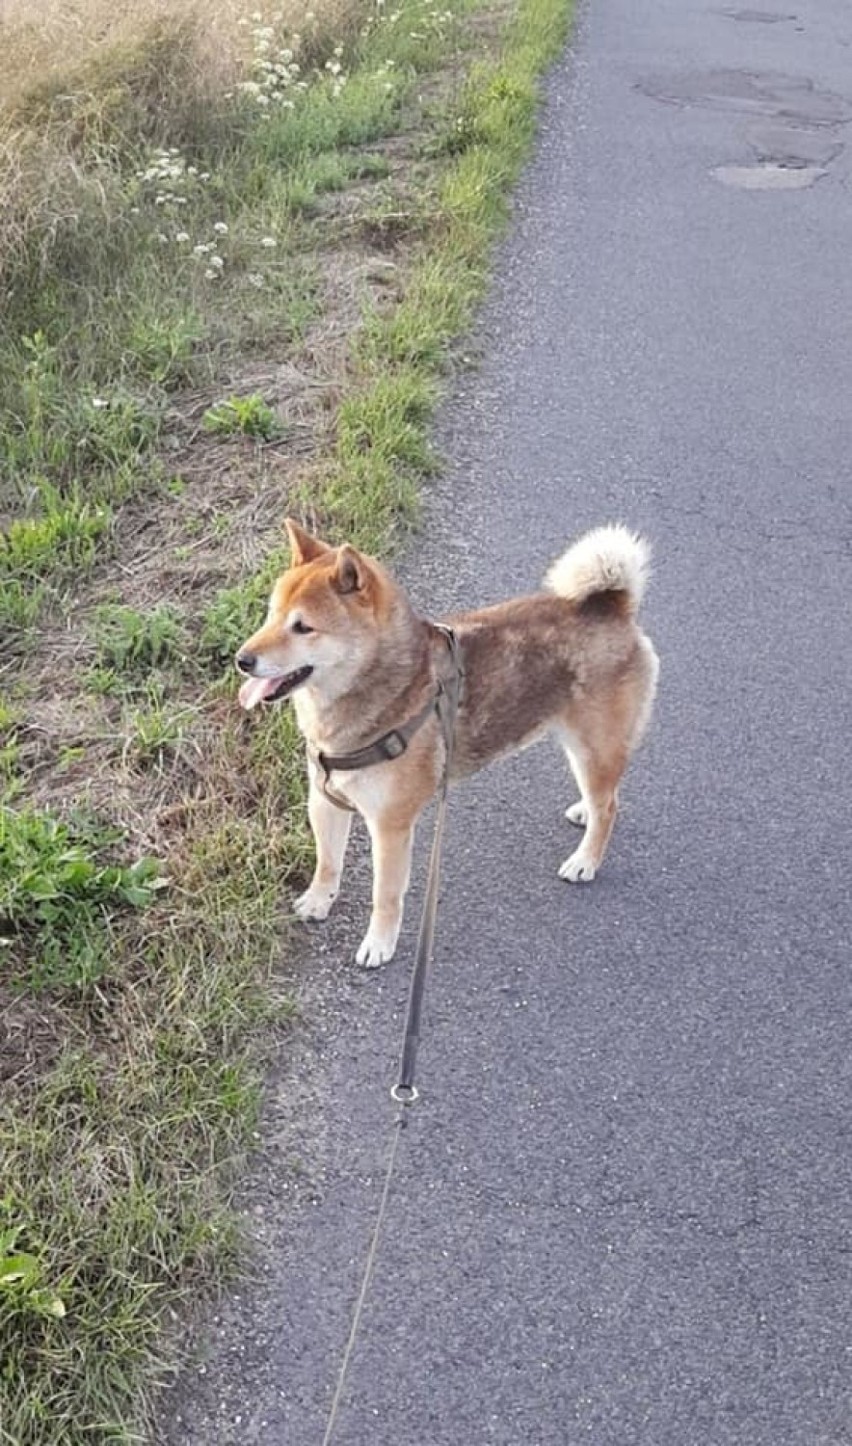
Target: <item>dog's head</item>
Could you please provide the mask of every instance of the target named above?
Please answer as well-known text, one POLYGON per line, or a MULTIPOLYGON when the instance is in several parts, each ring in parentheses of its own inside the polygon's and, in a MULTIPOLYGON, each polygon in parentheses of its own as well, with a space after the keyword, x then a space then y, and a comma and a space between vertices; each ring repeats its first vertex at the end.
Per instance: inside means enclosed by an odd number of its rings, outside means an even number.
POLYGON ((329 700, 346 692, 355 676, 371 662, 379 647, 379 624, 391 600, 394 585, 378 564, 348 544, 335 548, 310 535, 288 518, 286 526, 291 546, 291 567, 274 583, 265 624, 243 644, 236 656, 236 667, 249 678, 240 689, 239 700, 244 709, 286 698, 307 683, 329 700))

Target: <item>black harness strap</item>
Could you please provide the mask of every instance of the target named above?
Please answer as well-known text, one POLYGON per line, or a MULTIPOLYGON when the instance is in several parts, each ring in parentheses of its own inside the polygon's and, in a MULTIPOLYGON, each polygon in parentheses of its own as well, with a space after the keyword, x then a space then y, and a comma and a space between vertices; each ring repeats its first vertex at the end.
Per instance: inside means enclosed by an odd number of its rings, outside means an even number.
MULTIPOLYGON (((405 753, 412 738, 435 712, 442 719, 441 703, 449 687, 439 680, 436 691, 420 711, 400 727, 389 731, 368 745, 347 754, 331 755, 309 747, 310 757, 321 772, 321 785, 324 795, 336 806, 351 812, 355 811, 354 806, 332 789, 330 781, 333 771, 351 771, 399 758, 405 753)), ((449 686, 453 691, 457 702, 461 685, 460 655, 457 641, 451 629, 439 624, 432 624, 445 638, 454 664, 454 674, 449 686)))
POLYGON ((351 771, 400 757, 407 749, 409 741, 437 707, 437 695, 431 698, 421 711, 399 728, 390 730, 372 743, 348 754, 332 755, 317 751, 316 758, 326 776, 336 770, 351 771))

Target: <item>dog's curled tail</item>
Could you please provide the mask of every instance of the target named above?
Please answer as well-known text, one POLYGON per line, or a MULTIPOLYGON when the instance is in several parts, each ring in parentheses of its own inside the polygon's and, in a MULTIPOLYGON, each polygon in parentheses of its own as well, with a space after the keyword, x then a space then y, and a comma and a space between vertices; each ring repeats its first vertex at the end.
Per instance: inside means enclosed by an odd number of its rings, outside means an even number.
POLYGON ((620 594, 624 600, 626 612, 633 617, 637 613, 649 575, 650 548, 645 540, 620 525, 607 525, 591 531, 576 541, 552 565, 545 578, 545 585, 559 596, 580 604, 595 594, 620 594))

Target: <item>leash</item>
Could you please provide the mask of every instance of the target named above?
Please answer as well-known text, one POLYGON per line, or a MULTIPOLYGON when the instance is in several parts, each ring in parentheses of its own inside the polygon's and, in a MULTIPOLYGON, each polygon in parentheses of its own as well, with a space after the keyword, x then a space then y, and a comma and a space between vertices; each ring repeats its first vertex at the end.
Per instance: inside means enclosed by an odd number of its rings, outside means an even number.
POLYGON ((322 1446, 329 1446, 340 1409, 350 1362, 357 1338, 379 1247, 401 1135, 407 1124, 407 1111, 419 1098, 414 1078, 426 977, 433 947, 439 890, 440 868, 448 789, 453 755, 456 719, 463 683, 463 671, 458 640, 450 628, 435 624, 447 642, 453 665, 452 675, 448 682, 440 684, 435 704, 445 744, 445 759, 437 805, 424 904, 422 909, 408 998, 406 1023, 397 1082, 390 1091, 391 1097, 400 1107, 394 1121, 394 1131, 388 1157, 381 1196, 350 1329, 339 1372, 322 1446))
POLYGON ((391 1091, 392 1098, 398 1103, 411 1105, 417 1098, 414 1076, 420 1033, 420 1023, 427 970, 432 955, 439 892, 440 870, 449 780, 454 745, 455 725, 463 679, 459 643, 452 630, 441 627, 449 647, 453 664, 453 673, 448 685, 444 686, 439 693, 436 705, 445 743, 445 761, 437 806, 425 897, 420 922, 408 1000, 407 1017, 398 1081, 391 1091))
POLYGON ((387 1163, 382 1193, 361 1284, 343 1357, 326 1428, 321 1446, 329 1446, 339 1412, 351 1357, 356 1341, 373 1271, 395 1166, 397 1150, 402 1131, 406 1126, 405 1111, 403 1107, 394 1122, 394 1133, 387 1163))

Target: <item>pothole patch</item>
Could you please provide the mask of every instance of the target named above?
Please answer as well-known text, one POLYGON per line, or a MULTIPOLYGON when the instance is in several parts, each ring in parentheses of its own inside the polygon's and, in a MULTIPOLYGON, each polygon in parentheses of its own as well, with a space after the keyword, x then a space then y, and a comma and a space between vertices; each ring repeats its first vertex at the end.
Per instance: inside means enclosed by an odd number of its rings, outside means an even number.
POLYGON ((773 24, 797 21, 798 16, 794 14, 755 9, 724 9, 721 13, 726 17, 739 22, 773 24))
POLYGON ((818 89, 810 79, 776 74, 723 69, 704 72, 684 72, 644 78, 636 83, 636 88, 653 99, 670 104, 691 105, 737 113, 751 114, 804 125, 831 127, 845 123, 852 118, 852 104, 842 96, 818 89))
MULTIPOLYGON (((815 184, 844 147, 838 132, 852 120, 852 103, 847 97, 817 88, 810 79, 775 73, 717 69, 704 72, 676 72, 666 76, 649 76, 637 82, 635 88, 655 100, 679 106, 693 106, 752 118, 740 134, 754 158, 751 164, 723 164, 711 169, 711 174, 724 185, 749 190, 803 190, 815 184)), ((737 15, 769 13, 738 11, 737 15)))
POLYGON ((744 136, 759 163, 795 168, 811 166, 825 167, 843 150, 843 144, 826 128, 807 128, 799 126, 757 122, 748 128, 744 136))
POLYGON ((750 166, 722 165, 712 169, 711 174, 725 186, 747 190, 761 190, 788 191, 806 189, 827 173, 824 167, 805 165, 790 167, 770 163, 750 166))

